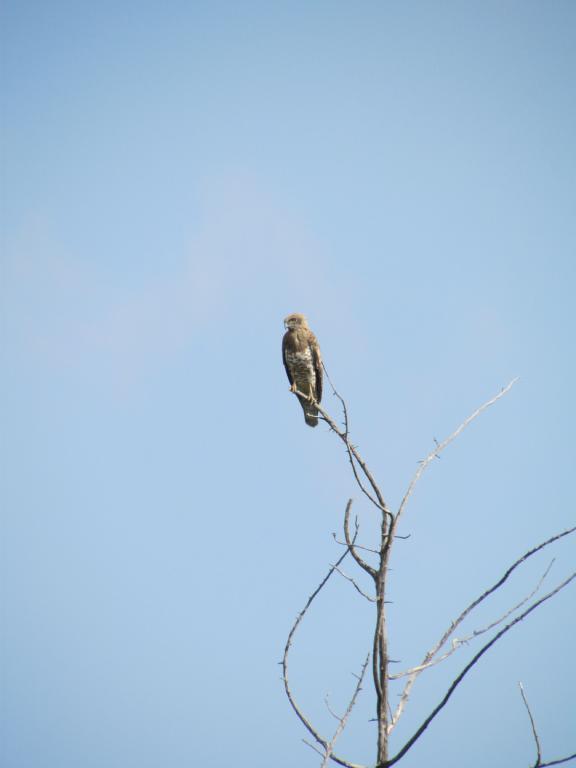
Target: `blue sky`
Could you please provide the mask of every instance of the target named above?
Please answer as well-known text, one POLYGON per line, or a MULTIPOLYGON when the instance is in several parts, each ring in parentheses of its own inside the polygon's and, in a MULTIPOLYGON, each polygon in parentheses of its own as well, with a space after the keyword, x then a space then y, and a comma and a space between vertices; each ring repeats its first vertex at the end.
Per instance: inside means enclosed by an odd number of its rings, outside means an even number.
MULTIPOLYGON (((514 390, 470 427, 423 478, 406 515, 394 558, 389 630, 392 655, 407 667, 418 662, 455 615, 529 547, 574 524, 574 334, 576 154, 575 5, 567 0, 486 2, 78 2, 7 0, 2 7, 2 462, 2 758, 5 768, 124 768, 319 765, 283 695, 278 665, 291 622, 340 550, 332 539, 351 495, 368 544, 377 523, 352 482, 342 450, 325 426, 310 430, 290 393, 280 359, 283 316, 304 311, 319 338, 328 370, 350 407, 353 438, 377 475, 389 504, 396 507, 419 460, 481 403, 518 375, 514 390)), ((574 751, 574 587, 509 634, 488 656, 401 765, 524 767, 534 750, 516 682, 525 682, 548 760, 574 751)), ((332 582, 295 640, 291 681, 302 706, 323 731, 333 726, 322 699, 329 692, 335 708, 345 701, 370 643, 371 610, 344 580, 332 582)), ((469 630, 488 622, 531 590, 554 554, 550 587, 573 569, 575 545, 566 541, 519 574, 469 630)), ((468 657, 463 654, 420 679, 393 743, 393 752, 414 731, 468 657)), ((369 764, 374 758, 373 698, 367 685, 338 751, 350 760, 369 764)), ((325 406, 338 413, 329 392, 325 406)))

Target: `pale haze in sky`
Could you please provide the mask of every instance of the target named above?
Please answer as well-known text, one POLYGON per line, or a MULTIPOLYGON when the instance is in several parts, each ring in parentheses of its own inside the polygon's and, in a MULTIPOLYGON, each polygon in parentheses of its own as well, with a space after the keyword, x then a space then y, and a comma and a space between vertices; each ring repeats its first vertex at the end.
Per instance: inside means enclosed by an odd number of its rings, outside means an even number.
MULTIPOLYGON (((355 485, 343 449, 324 423, 310 430, 289 388, 279 353, 285 315, 303 311, 319 340, 329 374, 349 405, 351 433, 395 510, 420 460, 470 413, 518 375, 515 387, 468 428, 422 478, 406 512, 391 564, 388 640, 397 671, 417 664, 459 612, 529 548, 575 524, 574 433, 576 218, 576 4, 568 0, 234 2, 5 0, 0 11, 2 128, 1 380, 2 434, 1 527, 0 762, 3 768, 314 768, 321 763, 285 699, 279 663, 292 622, 339 553, 343 511, 352 496, 365 546, 376 546, 378 519, 355 485)), ((548 761, 576 752, 574 583, 512 630, 486 654, 403 762, 401 768, 523 768, 534 762, 534 743, 517 684, 524 682, 548 761)), ((373 608, 342 578, 334 576, 295 637, 290 680, 306 715, 328 736, 335 726, 323 699, 344 710, 371 642, 373 608)), ((568 538, 528 563, 462 630, 461 637, 489 624, 530 593, 554 557, 540 595, 574 571, 576 544, 568 538)), ((411 736, 485 638, 485 634, 419 679, 390 747, 392 755, 411 736)), ((351 763, 375 764, 374 696, 368 679, 337 751, 351 763)), ((324 406, 340 420, 338 403, 327 386, 324 406)))

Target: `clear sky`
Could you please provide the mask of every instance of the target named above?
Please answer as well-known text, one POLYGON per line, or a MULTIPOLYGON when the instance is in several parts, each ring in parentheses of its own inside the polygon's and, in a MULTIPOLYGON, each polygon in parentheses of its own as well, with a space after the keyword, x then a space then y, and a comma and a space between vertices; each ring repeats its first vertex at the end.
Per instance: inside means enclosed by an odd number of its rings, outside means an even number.
MULTIPOLYGON (((349 405, 353 438, 367 458, 391 506, 397 505, 419 459, 481 403, 518 375, 515 388, 459 438, 423 478, 406 515, 393 562, 389 632, 392 656, 406 667, 418 662, 456 614, 526 549, 574 523, 574 322, 576 238, 576 3, 566 0, 292 2, 4 0, 1 11, 2 73, 2 627, 1 761, 3 768, 269 768, 319 765, 284 697, 278 664, 291 622, 341 549, 334 541, 348 496, 354 496, 364 544, 373 543, 374 514, 358 495, 340 447, 324 425, 310 430, 288 388, 279 353, 285 314, 304 311, 320 341, 328 370, 349 405)), ((469 677, 402 766, 521 768, 529 764, 534 746, 516 682, 523 680, 549 760, 575 750, 574 586, 507 635, 469 677)), ((328 692, 336 709, 346 701, 370 642, 372 610, 343 579, 332 582, 294 641, 292 684, 305 712, 326 732, 334 726, 322 700, 328 692)), ((531 591, 554 554, 550 588, 574 568, 576 545, 568 541, 531 565, 467 629, 485 625, 531 591)), ((423 675, 393 742, 392 751, 420 724, 472 651, 465 649, 446 666, 423 675)), ((352 761, 370 764, 376 751, 372 693, 367 685, 338 751, 352 761)), ((325 405, 338 414, 330 392, 325 405)))

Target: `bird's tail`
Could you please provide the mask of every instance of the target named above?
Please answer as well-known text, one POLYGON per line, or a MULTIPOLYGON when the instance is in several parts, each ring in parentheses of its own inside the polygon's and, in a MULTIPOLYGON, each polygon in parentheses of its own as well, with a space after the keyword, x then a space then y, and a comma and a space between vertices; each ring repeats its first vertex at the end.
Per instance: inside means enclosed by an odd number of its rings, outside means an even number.
POLYGON ((315 405, 314 405, 307 399, 303 398, 299 398, 300 403, 304 412, 305 421, 308 426, 312 427, 316 427, 318 424, 318 411, 315 405))

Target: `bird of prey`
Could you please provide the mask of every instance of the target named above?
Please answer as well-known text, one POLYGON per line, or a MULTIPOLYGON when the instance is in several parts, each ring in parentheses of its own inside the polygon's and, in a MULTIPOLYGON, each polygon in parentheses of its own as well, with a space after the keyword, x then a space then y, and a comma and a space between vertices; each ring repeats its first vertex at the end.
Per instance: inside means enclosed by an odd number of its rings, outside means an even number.
POLYGON ((287 330, 282 340, 282 356, 287 375, 293 392, 297 390, 307 397, 297 395, 304 412, 306 424, 312 427, 316 427, 318 423, 318 411, 313 401, 320 403, 322 394, 323 375, 321 353, 316 337, 309 327, 305 315, 294 313, 287 316, 284 320, 284 324, 287 330))

